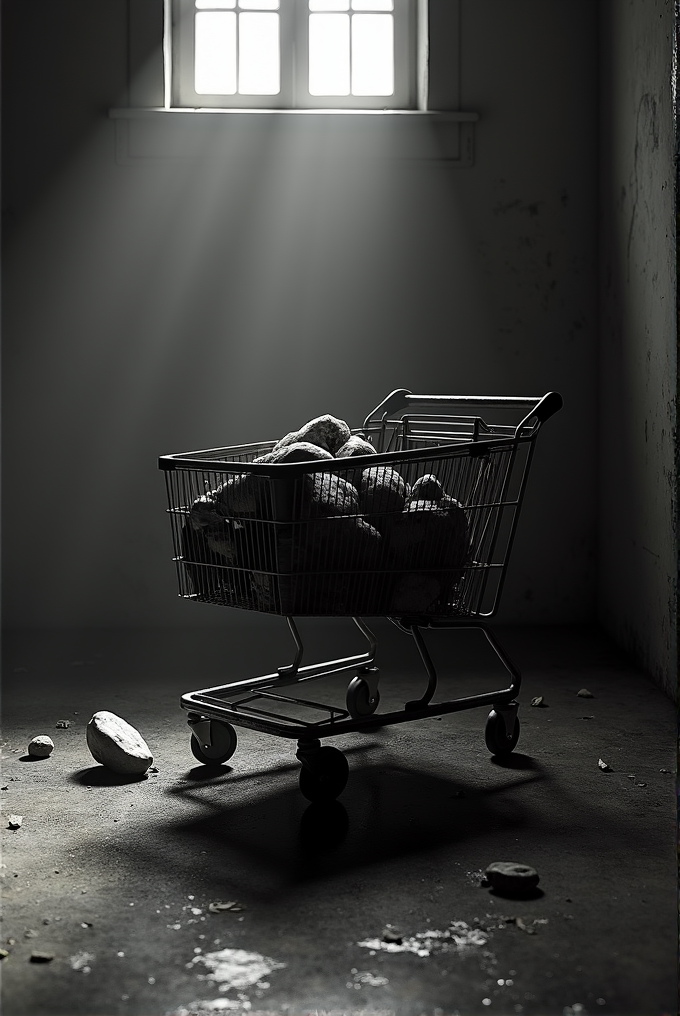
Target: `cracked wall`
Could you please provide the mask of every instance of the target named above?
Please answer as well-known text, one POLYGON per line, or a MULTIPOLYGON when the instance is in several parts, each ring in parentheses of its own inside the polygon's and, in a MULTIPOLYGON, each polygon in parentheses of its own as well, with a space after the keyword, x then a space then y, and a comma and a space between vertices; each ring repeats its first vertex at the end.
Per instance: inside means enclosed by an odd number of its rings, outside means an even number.
POLYGON ((599 617, 610 634, 646 668, 658 684, 675 696, 677 688, 677 485, 676 473, 677 351, 673 73, 674 4, 669 0, 607 0, 601 4, 601 277, 599 617))

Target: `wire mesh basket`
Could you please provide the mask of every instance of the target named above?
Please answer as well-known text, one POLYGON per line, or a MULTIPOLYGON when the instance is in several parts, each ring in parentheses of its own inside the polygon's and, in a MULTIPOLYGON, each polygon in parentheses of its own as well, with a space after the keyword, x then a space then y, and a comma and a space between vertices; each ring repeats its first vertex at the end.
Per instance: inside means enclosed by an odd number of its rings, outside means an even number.
POLYGON ((353 433, 365 439, 376 451, 343 458, 277 463, 265 461, 276 442, 271 441, 163 456, 159 463, 165 474, 179 595, 208 603, 282 615, 419 617, 422 624, 491 617, 498 607, 537 433, 542 423, 563 404, 557 392, 538 398, 501 398, 466 396, 419 396, 400 389, 388 395, 353 433))

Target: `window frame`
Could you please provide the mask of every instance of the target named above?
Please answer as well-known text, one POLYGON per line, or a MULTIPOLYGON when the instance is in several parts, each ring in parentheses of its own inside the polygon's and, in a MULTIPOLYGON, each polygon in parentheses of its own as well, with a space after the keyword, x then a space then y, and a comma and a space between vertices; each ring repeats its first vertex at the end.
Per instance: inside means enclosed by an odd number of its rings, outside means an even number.
POLYGON ((412 110, 417 108, 417 0, 393 0, 395 91, 390 96, 315 96, 308 92, 308 31, 309 17, 308 0, 281 0, 280 17, 280 47, 281 91, 276 95, 206 94, 194 91, 194 16, 196 12, 194 0, 170 0, 168 6, 171 18, 169 45, 171 105, 176 108, 208 108, 319 110, 327 109, 368 110, 412 110))

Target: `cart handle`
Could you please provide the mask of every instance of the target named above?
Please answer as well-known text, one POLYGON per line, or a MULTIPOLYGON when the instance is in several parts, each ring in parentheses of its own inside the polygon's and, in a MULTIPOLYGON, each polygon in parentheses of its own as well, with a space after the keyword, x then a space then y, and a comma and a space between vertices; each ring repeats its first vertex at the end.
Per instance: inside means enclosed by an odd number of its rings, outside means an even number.
POLYGON ((519 435, 530 419, 536 417, 541 425, 563 407, 563 398, 558 392, 549 392, 540 397, 460 396, 436 395, 415 395, 407 389, 397 389, 389 395, 366 417, 363 427, 367 429, 372 419, 380 419, 391 413, 398 412, 412 404, 453 405, 457 407, 477 406, 484 408, 532 408, 518 425, 515 434, 519 435))

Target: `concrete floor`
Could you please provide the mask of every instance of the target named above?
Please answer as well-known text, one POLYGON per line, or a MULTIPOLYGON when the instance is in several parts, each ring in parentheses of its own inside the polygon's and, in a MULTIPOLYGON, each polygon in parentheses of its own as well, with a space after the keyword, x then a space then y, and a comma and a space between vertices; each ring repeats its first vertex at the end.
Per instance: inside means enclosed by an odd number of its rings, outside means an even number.
MULTIPOLYGON (((309 805, 299 792, 294 742, 241 729, 235 757, 215 773, 194 762, 178 697, 188 690, 270 671, 293 656, 284 620, 224 611, 224 631, 30 633, 5 637, 2 797, 4 813, 24 816, 20 829, 3 831, 3 1013, 7 1016, 161 1016, 226 1012, 474 1016, 479 1013, 575 1016, 676 1013, 675 778, 675 708, 598 633, 579 629, 501 629, 498 635, 523 673, 520 743, 508 763, 492 761, 484 743, 485 708, 349 735, 338 741, 351 763, 349 785, 332 808, 309 805), (132 783, 107 773, 88 753, 84 728, 93 711, 113 710, 139 728, 152 750, 158 771, 132 783), (509 900, 480 885, 480 871, 493 860, 518 860, 538 869, 541 891, 533 899, 509 900), (51 735, 56 747, 48 760, 29 761, 25 747, 37 733, 51 735), (405 940, 390 952, 381 938, 387 924, 401 928, 405 940), (214 901, 238 901, 243 909, 209 913, 214 901), (54 955, 50 962, 32 962, 34 950, 54 955), (542 694, 548 707, 529 705, 542 694), (576 696, 585 685, 595 698, 576 696)), ((451 698, 503 685, 503 678, 478 632, 435 632, 428 640, 441 675, 440 698, 451 698)), ((382 708, 397 708, 424 687, 424 676, 411 639, 383 620, 377 620, 382 708)), ((300 622, 311 659, 362 651, 350 621, 300 622)), ((317 697, 325 684, 341 704, 348 676, 315 683, 317 697)))

